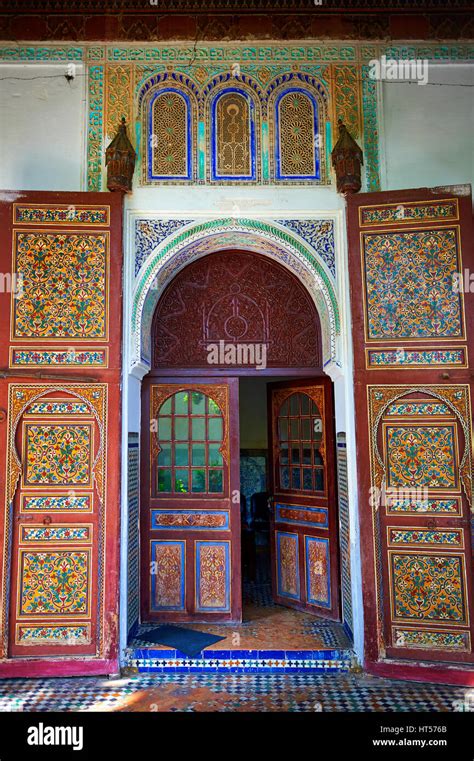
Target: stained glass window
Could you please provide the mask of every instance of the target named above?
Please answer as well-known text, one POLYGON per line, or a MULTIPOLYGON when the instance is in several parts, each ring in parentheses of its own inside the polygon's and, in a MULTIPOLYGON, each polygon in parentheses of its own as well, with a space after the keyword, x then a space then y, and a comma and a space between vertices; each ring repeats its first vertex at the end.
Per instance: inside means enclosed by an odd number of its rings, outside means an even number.
POLYGON ((237 91, 225 91, 214 100, 212 111, 212 172, 211 176, 213 180, 226 179, 250 180, 255 179, 255 132, 253 103, 248 95, 237 91))
POLYGON ((192 180, 191 158, 192 152, 192 132, 191 127, 192 113, 190 100, 186 94, 173 89, 167 89, 158 92, 151 101, 150 108, 149 141, 149 164, 148 169, 149 179, 192 180))
POLYGON ((275 142, 275 169, 276 179, 288 179, 303 180, 320 178, 319 163, 319 141, 317 103, 314 97, 300 89, 293 89, 280 95, 275 104, 275 125, 276 129, 275 142))

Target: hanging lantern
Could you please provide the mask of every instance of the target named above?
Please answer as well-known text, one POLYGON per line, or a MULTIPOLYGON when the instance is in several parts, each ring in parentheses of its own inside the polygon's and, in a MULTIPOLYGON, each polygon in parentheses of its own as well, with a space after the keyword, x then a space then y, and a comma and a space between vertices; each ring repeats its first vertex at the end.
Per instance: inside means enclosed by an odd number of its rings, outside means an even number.
POLYGON ((128 137, 125 119, 123 116, 122 121, 115 136, 109 145, 106 150, 107 182, 107 188, 112 191, 118 190, 126 193, 132 191, 132 180, 136 158, 136 154, 128 137))
POLYGON ((342 194, 355 193, 359 191, 361 187, 361 166, 363 163, 363 154, 361 149, 348 131, 342 120, 338 120, 339 132, 339 137, 331 153, 332 165, 336 174, 337 192, 342 194))

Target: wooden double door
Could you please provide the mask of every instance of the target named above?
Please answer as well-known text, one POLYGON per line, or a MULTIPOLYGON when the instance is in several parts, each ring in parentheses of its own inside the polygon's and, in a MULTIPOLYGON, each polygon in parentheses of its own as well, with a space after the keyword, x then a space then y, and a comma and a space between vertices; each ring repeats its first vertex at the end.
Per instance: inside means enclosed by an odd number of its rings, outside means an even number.
MULTIPOLYGON (((239 622, 242 616, 240 533, 241 518, 238 378, 174 379, 169 382, 149 377, 144 388, 142 430, 141 526, 142 546, 142 621, 196 621, 239 622)), ((268 385, 270 486, 271 492, 271 537, 273 591, 275 602, 335 619, 339 613, 339 586, 337 552, 337 524, 332 396, 330 379, 322 377, 315 380, 268 385)))

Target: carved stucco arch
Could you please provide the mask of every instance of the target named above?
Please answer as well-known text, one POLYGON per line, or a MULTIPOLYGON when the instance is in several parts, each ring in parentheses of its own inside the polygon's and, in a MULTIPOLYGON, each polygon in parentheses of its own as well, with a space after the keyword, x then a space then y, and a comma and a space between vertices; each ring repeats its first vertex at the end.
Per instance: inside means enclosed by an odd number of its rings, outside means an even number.
POLYGON ((302 283, 313 300, 320 318, 322 335, 323 363, 328 373, 332 367, 339 365, 338 348, 338 337, 340 333, 340 316, 333 278, 326 264, 312 249, 285 228, 265 221, 246 219, 219 219, 191 225, 168 237, 152 251, 142 266, 134 289, 131 322, 131 368, 149 364, 150 358, 151 326, 154 312, 159 299, 169 282, 187 265, 201 257, 214 252, 229 249, 255 252, 274 259, 292 272, 302 283))

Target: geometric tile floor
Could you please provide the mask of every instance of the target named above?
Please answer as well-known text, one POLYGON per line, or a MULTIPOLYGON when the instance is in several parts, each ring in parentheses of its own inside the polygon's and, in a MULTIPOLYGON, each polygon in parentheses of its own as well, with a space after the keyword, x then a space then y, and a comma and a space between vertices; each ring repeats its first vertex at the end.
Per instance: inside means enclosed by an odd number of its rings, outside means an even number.
POLYGON ((201 671, 229 671, 241 673, 253 673, 262 671, 281 672, 295 672, 348 670, 354 662, 352 643, 342 624, 275 604, 271 595, 271 585, 267 583, 247 584, 243 588, 243 621, 238 624, 180 624, 180 626, 214 634, 225 638, 206 648, 194 659, 187 658, 180 652, 163 645, 148 643, 140 636, 157 624, 145 624, 140 626, 125 652, 126 663, 141 673, 155 672, 159 673, 201 671))
POLYGON ((145 675, 114 679, 96 677, 0 680, 0 711, 44 712, 51 711, 84 712, 145 712, 150 711, 173 712, 315 712, 386 712, 452 712, 469 702, 471 690, 464 688, 388 680, 361 674, 200 674, 145 675))

